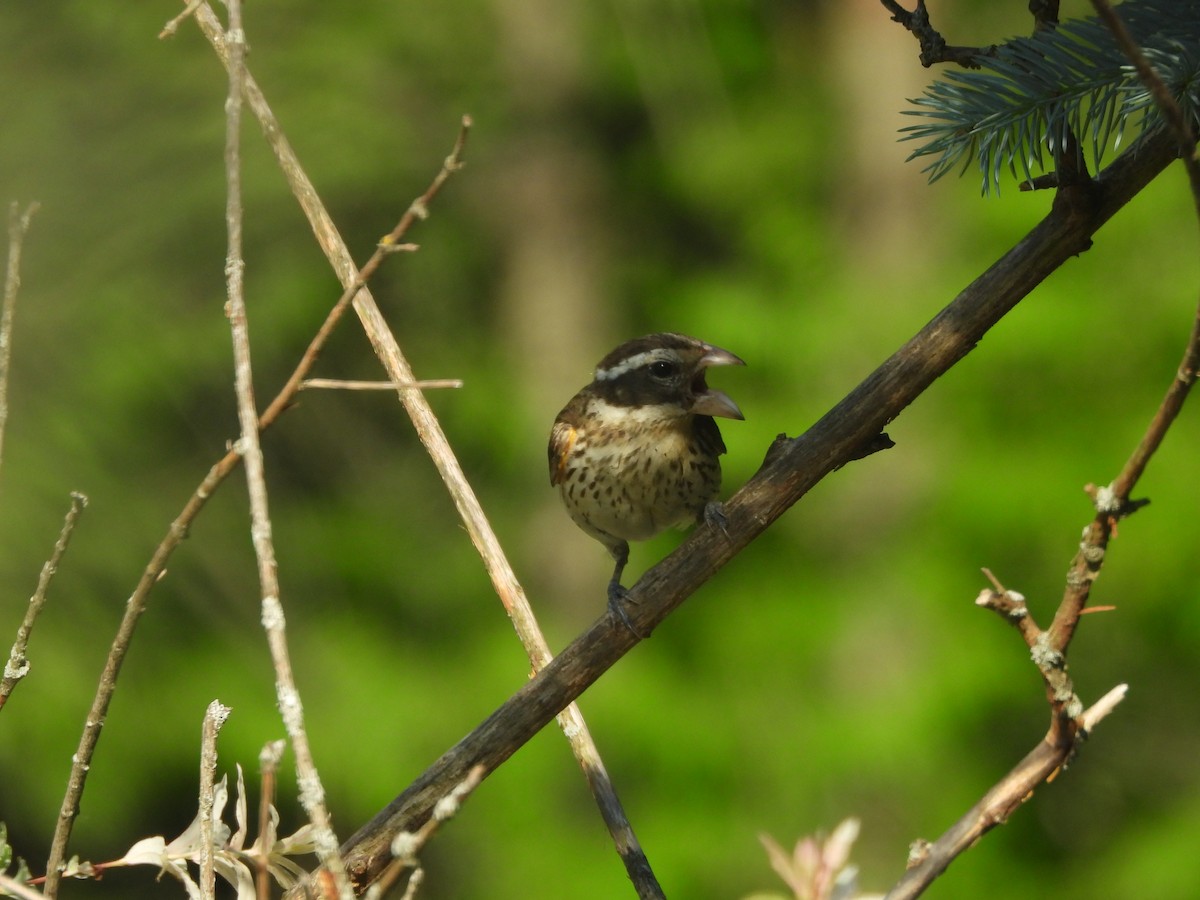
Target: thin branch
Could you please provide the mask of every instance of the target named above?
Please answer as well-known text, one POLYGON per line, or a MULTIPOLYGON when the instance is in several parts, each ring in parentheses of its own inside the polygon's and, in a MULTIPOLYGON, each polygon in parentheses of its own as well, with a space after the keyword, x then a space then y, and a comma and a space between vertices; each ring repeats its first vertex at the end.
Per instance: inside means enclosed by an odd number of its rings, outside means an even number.
POLYGON ((159 39, 164 39, 168 37, 173 37, 182 23, 193 14, 204 0, 186 0, 186 8, 166 23, 158 35, 159 39))
MULTIPOLYGON (((74 759, 75 763, 60 812, 46 874, 46 897, 55 897, 70 834, 93 754, 114 692, 121 668, 152 589, 165 574, 168 562, 213 494, 242 461, 238 449, 231 449, 211 467, 168 528, 166 534, 155 549, 125 606, 125 611, 111 645, 74 759)), ((265 431, 292 405, 299 390, 355 295, 390 254, 378 250, 358 273, 333 306, 309 344, 293 372, 258 419, 259 431, 265 431)), ((437 193, 437 188, 459 165, 453 153, 424 196, 428 201, 437 193)), ((406 214, 389 236, 398 243, 415 218, 406 214)), ((460 150, 464 135, 461 131, 455 150, 460 150)))
MULTIPOLYGON (((553 658, 521 587, 434 413, 421 391, 399 390, 400 400, 413 422, 420 439, 433 460, 484 563, 495 590, 510 617, 536 671, 553 658)), ((354 306, 375 352, 395 385, 407 385, 417 381, 400 347, 383 318, 369 290, 357 285, 352 260, 346 247, 256 83, 247 75, 244 86, 248 104, 258 117, 270 145, 325 254, 348 290, 355 290, 354 306)), ((656 898, 664 895, 635 835, 578 708, 573 704, 562 712, 560 724, 583 771, 626 869, 641 898, 656 898)), ((194 18, 226 66, 229 59, 220 24, 207 3, 196 11, 194 18)), ((408 212, 416 219, 427 215, 427 196, 413 202, 408 212)), ((457 152, 447 159, 446 174, 458 168, 457 152)), ((462 139, 471 123, 469 118, 464 118, 462 139)))
POLYGON ((0 308, 0 461, 3 454, 3 444, 8 415, 7 395, 11 352, 13 321, 16 301, 20 285, 20 261, 24 238, 30 226, 32 217, 39 208, 39 204, 35 202, 28 205, 23 213, 19 212, 18 203, 10 204, 8 231, 8 248, 3 302, 0 308))
POLYGON ((379 900, 391 890, 407 870, 412 870, 410 881, 420 872, 418 857, 420 852, 444 822, 455 816, 466 798, 478 787, 486 774, 482 766, 477 766, 436 805, 430 818, 415 832, 402 832, 393 839, 391 850, 393 858, 378 880, 366 892, 366 900, 379 900))
POLYGON ((271 818, 270 814, 275 792, 277 773, 286 745, 285 740, 276 740, 265 745, 259 755, 261 782, 258 821, 258 839, 263 845, 263 851, 254 856, 256 867, 256 890, 257 900, 269 900, 271 887, 269 867, 270 848, 267 836, 270 828, 271 818))
MULTIPOLYGON (((854 456, 936 380, 975 347, 987 331, 1064 262, 1087 249, 1093 234, 1172 161, 1175 143, 1161 134, 1148 134, 1098 175, 1087 196, 1061 191, 1047 217, 801 437, 777 439, 769 458, 754 476, 724 504, 727 530, 700 528, 631 588, 627 610, 638 631, 649 632, 829 473, 854 456)), ((349 840, 343 849, 349 873, 357 886, 367 885, 386 863, 390 838, 423 822, 438 798, 478 763, 493 771, 637 643, 627 627, 606 615, 571 643, 553 661, 435 763, 349 840)), ((288 896, 301 897, 303 891, 295 889, 288 896)))
POLYGON ((900 24, 918 40, 920 47, 919 61, 923 67, 929 68, 936 64, 948 62, 970 69, 980 69, 979 56, 995 56, 997 49, 995 45, 986 48, 948 45, 943 37, 931 24, 924 0, 917 0, 915 9, 911 13, 894 0, 881 0, 882 5, 892 14, 892 20, 900 24))
POLYGON ((63 525, 50 557, 43 566, 34 593, 30 598, 22 624, 19 628, 0 682, 0 708, 2 708, 18 682, 24 678, 31 667, 26 655, 29 639, 35 622, 45 604, 50 583, 62 560, 80 515, 88 502, 87 496, 74 491, 71 495, 71 505, 65 517, 63 525))
POLYGON ((202 727, 202 735, 198 813, 200 824, 200 858, 199 863, 200 879, 199 886, 204 900, 213 900, 215 893, 214 800, 215 773, 217 762, 217 736, 232 710, 214 699, 206 709, 202 727))
POLYGON ((241 434, 238 443, 244 462, 249 492, 251 516, 251 536, 257 561, 261 592, 262 619, 276 675, 277 703, 296 758, 300 801, 314 827, 313 837, 318 856, 333 878, 341 900, 352 900, 352 893, 339 852, 322 785, 305 728, 302 703, 292 670, 273 537, 253 383, 252 366, 243 283, 240 135, 244 77, 245 33, 242 26, 240 0, 226 0, 230 22, 224 38, 229 56, 229 88, 226 104, 226 169, 228 249, 226 265, 227 287, 226 311, 230 322, 235 370, 235 386, 241 434))

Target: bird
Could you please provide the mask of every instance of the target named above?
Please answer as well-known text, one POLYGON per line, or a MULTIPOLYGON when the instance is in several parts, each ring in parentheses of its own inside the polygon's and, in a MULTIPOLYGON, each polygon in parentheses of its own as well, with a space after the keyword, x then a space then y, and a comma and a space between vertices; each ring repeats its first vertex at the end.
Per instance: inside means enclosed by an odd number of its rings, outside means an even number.
POLYGON ((723 528, 726 520, 716 499, 721 480, 719 456, 727 451, 714 417, 744 420, 741 410, 728 395, 705 384, 709 367, 746 364, 731 352, 681 333, 654 333, 626 341, 607 354, 596 366, 593 381, 580 390, 561 410, 552 427, 548 447, 550 481, 576 525, 607 548, 616 564, 607 589, 608 608, 640 639, 623 605, 627 592, 620 580, 629 556, 629 541, 646 540, 669 528, 703 521, 723 528))

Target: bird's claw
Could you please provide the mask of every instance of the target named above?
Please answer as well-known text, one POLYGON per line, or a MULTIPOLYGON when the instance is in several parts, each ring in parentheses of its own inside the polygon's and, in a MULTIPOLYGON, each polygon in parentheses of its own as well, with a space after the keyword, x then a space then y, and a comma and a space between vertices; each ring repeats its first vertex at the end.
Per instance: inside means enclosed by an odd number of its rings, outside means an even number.
POLYGON ((634 636, 640 640, 645 639, 646 635, 636 628, 624 607, 626 601, 628 597, 628 590, 615 580, 610 583, 608 590, 608 607, 612 614, 619 619, 634 636))
POLYGON ((702 519, 708 526, 720 530, 728 539, 728 521, 723 510, 723 504, 718 501, 710 501, 704 507, 702 513, 702 519))

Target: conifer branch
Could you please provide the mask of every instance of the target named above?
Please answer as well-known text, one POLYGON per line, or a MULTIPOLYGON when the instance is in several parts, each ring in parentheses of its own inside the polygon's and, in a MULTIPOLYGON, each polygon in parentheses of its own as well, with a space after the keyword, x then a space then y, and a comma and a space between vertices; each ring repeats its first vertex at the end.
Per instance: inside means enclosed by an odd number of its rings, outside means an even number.
MULTIPOLYGON (((1106 153, 1162 124, 1162 113, 1106 26, 1095 17, 1070 20, 1001 45, 994 56, 979 57, 979 71, 952 71, 933 83, 906 113, 925 120, 902 130, 906 139, 922 142, 908 159, 931 158, 924 170, 933 182, 954 169, 964 172, 974 163, 979 167, 984 195, 999 186, 1003 170, 1031 185, 1062 183, 1061 177, 1045 178, 1047 155, 1052 165, 1085 171, 1089 162, 1097 170, 1106 153)), ((1123 20, 1188 120, 1195 127, 1200 100, 1200 6, 1164 0, 1130 0, 1120 7, 1123 20)))

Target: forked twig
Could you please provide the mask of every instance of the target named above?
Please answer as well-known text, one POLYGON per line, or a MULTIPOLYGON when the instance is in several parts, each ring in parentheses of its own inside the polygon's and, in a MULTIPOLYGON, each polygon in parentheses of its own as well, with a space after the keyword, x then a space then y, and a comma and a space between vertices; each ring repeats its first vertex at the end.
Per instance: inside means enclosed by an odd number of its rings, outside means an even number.
POLYGON ((900 24, 918 40, 920 47, 919 60, 922 66, 928 68, 938 63, 951 62, 969 69, 980 69, 979 56, 996 56, 997 49, 994 45, 989 47, 950 46, 931 23, 924 0, 917 0, 913 11, 907 10, 894 0, 881 0, 882 4, 892 16, 892 20, 900 24))

